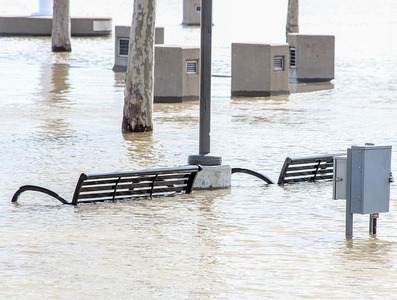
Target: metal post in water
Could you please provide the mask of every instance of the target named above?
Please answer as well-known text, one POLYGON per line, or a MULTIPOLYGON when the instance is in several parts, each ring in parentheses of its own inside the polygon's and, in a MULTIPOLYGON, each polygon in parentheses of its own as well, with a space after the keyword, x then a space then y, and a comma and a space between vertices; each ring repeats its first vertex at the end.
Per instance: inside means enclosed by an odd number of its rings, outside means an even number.
POLYGON ((353 235, 353 213, 351 213, 350 206, 351 208, 350 201, 351 200, 346 200, 346 218, 345 231, 345 235, 346 239, 352 239, 353 235))
POLYGON ((202 156, 210 153, 210 133, 211 111, 211 81, 212 49, 212 0, 201 0, 201 58, 200 62, 201 66, 200 73, 201 74, 200 81, 200 119, 199 152, 202 156))
POLYGON ((346 186, 346 206, 345 235, 346 239, 352 239, 353 235, 353 214, 351 208, 351 173, 352 165, 351 152, 351 148, 347 149, 347 176, 346 181, 347 179, 346 186))
POLYGON ((370 235, 376 235, 377 233, 377 220, 379 217, 379 213, 373 213, 371 214, 370 215, 369 232, 370 235))
POLYGON ((221 165, 222 157, 208 155, 210 152, 210 137, 211 115, 211 82, 212 50, 212 0, 201 0, 201 24, 200 67, 200 119, 199 142, 199 155, 193 155, 189 156, 188 161, 189 164, 198 164, 210 166, 217 165, 221 165))

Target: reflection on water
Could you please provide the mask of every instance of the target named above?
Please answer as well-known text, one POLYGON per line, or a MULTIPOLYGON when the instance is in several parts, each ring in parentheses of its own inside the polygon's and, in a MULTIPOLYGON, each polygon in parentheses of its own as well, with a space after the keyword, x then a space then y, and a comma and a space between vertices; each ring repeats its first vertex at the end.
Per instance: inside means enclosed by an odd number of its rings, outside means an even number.
MULTIPOLYGON (((353 241, 345 241, 345 202, 332 200, 332 184, 267 185, 262 181, 246 174, 233 174, 231 190, 195 191, 189 195, 133 202, 84 205, 78 207, 62 206, 56 200, 34 192, 23 194, 19 203, 11 205, 11 196, 21 184, 35 184, 48 187, 70 200, 78 177, 83 172, 92 173, 186 164, 187 158, 198 151, 199 102, 154 105, 154 132, 122 135, 121 128, 124 74, 112 72, 114 38, 73 38, 73 53, 58 55, 50 53, 50 38, 7 37, 0 39, 0 208, 0 297, 6 299, 199 299, 336 298, 393 298, 397 291, 394 277, 397 261, 396 185, 391 185, 391 211, 380 216, 377 239, 368 235, 368 216, 355 216, 353 241)), ((393 146, 392 170, 396 165, 396 117, 397 106, 394 46, 381 32, 395 32, 396 1, 386 0, 380 5, 366 0, 359 7, 355 1, 329 1, 329 7, 312 0, 304 0, 302 4, 302 31, 336 34, 336 80, 329 84, 296 85, 289 96, 257 98, 230 98, 230 77, 213 77, 211 151, 232 167, 242 167, 260 171, 276 181, 285 157, 340 152, 353 145, 368 142, 393 146), (372 25, 367 25, 370 13, 372 25)), ((218 17, 214 29, 214 74, 228 74, 230 67, 230 44, 224 42, 244 37, 243 33, 232 35, 239 23, 226 25, 229 18, 240 20, 250 28, 261 28, 260 33, 271 39, 278 35, 265 23, 255 27, 249 14, 240 14, 235 2, 227 19, 218 17)), ((180 26, 177 12, 178 3, 173 0, 160 0, 159 18, 166 21, 166 41, 190 44, 198 43, 198 30, 180 26)), ((123 9, 122 18, 132 3, 119 0, 103 5, 94 1, 99 10, 116 12, 116 6, 123 9)), ((231 3, 220 0, 216 5, 218 14, 221 7, 228 8, 231 3)), ((274 2, 270 5, 286 5, 286 1, 274 2)), ((284 28, 284 21, 280 21, 277 28, 284 28)))
POLYGON ((335 284, 343 284, 352 288, 348 292, 350 296, 355 297, 358 295, 373 295, 376 290, 376 297, 384 297, 388 298, 395 294, 396 288, 394 284, 389 281, 391 273, 387 272, 379 272, 379 268, 391 270, 394 268, 393 256, 394 254, 395 242, 390 242, 375 238, 370 239, 359 239, 352 241, 346 241, 344 245, 341 243, 339 248, 336 249, 333 272, 339 275, 335 284))
POLYGON ((160 166, 164 166, 164 154, 161 148, 161 144, 159 142, 153 141, 153 133, 149 132, 148 133, 132 133, 124 135, 125 141, 126 149, 130 157, 129 158, 131 164, 136 168, 143 168, 160 166))
POLYGON ((303 83, 291 84, 289 85, 291 94, 292 93, 306 93, 310 92, 319 91, 330 90, 334 88, 334 82, 330 81, 332 82, 311 83, 303 83))
POLYGON ((39 128, 43 137, 42 142, 44 139, 61 141, 61 144, 76 136, 75 131, 71 128, 66 117, 73 103, 73 101, 68 97, 68 93, 70 93, 69 72, 69 65, 47 64, 42 64, 40 73, 41 77, 41 81, 39 85, 42 89, 36 93, 39 100, 36 105, 40 108, 40 119, 43 121, 39 128))

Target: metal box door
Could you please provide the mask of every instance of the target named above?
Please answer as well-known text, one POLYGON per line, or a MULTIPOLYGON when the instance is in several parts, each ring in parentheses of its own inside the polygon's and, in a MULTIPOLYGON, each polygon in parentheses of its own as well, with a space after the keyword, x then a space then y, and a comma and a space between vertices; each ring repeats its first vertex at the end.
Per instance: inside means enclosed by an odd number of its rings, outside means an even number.
POLYGON ((351 213, 370 214, 374 213, 389 212, 390 194, 391 153, 391 146, 352 146, 348 151, 347 161, 348 167, 348 174, 347 197, 350 197, 351 209, 351 213))
POLYGON ((333 198, 334 200, 341 199, 345 199, 347 198, 346 194, 347 182, 347 157, 345 156, 335 156, 334 159, 334 166, 333 187, 333 198))

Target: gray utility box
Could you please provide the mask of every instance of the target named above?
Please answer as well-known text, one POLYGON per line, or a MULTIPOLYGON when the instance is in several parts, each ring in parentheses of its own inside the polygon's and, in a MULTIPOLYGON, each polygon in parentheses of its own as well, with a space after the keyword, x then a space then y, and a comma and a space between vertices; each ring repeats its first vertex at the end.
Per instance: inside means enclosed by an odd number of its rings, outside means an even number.
POLYGON ((350 209, 350 213, 369 214, 376 213, 389 212, 390 200, 391 164, 391 146, 369 146, 353 146, 347 150, 347 180, 346 184, 347 198, 351 205, 350 209))

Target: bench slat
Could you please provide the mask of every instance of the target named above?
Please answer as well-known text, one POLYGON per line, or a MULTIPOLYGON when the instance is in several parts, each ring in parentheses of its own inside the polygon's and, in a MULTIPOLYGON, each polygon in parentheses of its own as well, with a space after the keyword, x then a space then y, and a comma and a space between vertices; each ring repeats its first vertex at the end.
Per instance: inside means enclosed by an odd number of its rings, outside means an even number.
POLYGON ((316 174, 318 175, 321 174, 333 174, 333 170, 331 169, 325 169, 327 170, 320 169, 319 171, 318 169, 316 173, 316 170, 303 171, 299 171, 291 172, 286 173, 285 178, 293 176, 301 176, 312 175, 312 176, 316 174))
POLYGON ((98 198, 85 198, 79 199, 78 204, 85 203, 106 202, 115 201, 132 200, 149 198, 149 194, 146 195, 140 195, 142 196, 134 195, 136 196, 127 195, 123 196, 121 195, 118 197, 114 199, 113 196, 104 197, 98 198))
POLYGON ((288 172, 294 171, 297 170, 304 170, 311 169, 315 170, 318 169, 322 169, 333 168, 333 163, 319 163, 321 164, 316 163, 318 164, 302 165, 292 165, 290 164, 288 168, 288 172))
MULTIPOLYGON (((130 176, 126 177, 120 176, 113 176, 109 178, 102 178, 104 177, 98 178, 97 176, 93 177, 90 176, 84 181, 83 186, 88 185, 92 185, 103 184, 119 182, 120 183, 127 182, 131 182, 152 181, 156 177, 155 173, 154 175, 146 175, 141 177, 137 176, 130 176)), ((156 179, 157 180, 165 180, 183 178, 188 178, 190 175, 190 173, 178 173, 173 175, 171 174, 158 175, 156 179)))
POLYGON ((134 177, 132 176, 142 177, 146 175, 150 175, 173 174, 189 174, 192 172, 198 172, 199 166, 195 165, 188 165, 190 166, 186 166, 171 168, 148 169, 139 170, 135 170, 128 172, 116 172, 112 173, 94 174, 86 174, 87 178, 95 179, 95 178, 99 179, 101 178, 120 177, 134 177))
MULTIPOLYGON (((185 189, 187 185, 185 184, 181 184, 177 185, 168 186, 162 185, 141 187, 133 189, 118 189, 115 191, 119 192, 123 192, 131 194, 138 194, 142 192, 140 191, 153 191, 164 190, 162 191, 170 190, 181 189, 179 190, 185 189)), ((80 191, 80 195, 93 194, 110 193, 114 193, 115 188, 107 188, 95 189, 93 188, 89 190, 80 191)))
POLYGON ((311 163, 314 161, 332 161, 331 158, 334 159, 332 158, 336 155, 332 154, 327 154, 327 155, 309 156, 297 158, 293 158, 287 157, 286 160, 295 163, 293 164, 306 163, 311 163))
MULTIPOLYGON (((133 183, 118 184, 117 187, 118 190, 123 189, 133 189, 156 186, 170 186, 181 185, 185 186, 189 183, 187 179, 177 179, 179 180, 174 179, 176 180, 159 181, 151 182, 147 181, 143 182, 133 183)), ((116 187, 116 183, 112 183, 95 185, 85 185, 80 189, 80 193, 84 192, 95 191, 108 190, 112 190, 116 187)))
POLYGON ((312 177, 290 178, 286 178, 284 181, 284 183, 289 183, 304 182, 313 181, 326 180, 333 179, 333 175, 329 175, 331 176, 317 176, 315 180, 312 180, 312 177))
MULTIPOLYGON (((106 202, 111 202, 126 201, 124 200, 130 201, 144 199, 151 199, 150 194, 148 193, 146 194, 130 196, 132 195, 124 195, 126 196, 121 195, 114 199, 112 197, 92 198, 94 199, 86 198, 80 199, 78 203, 80 204, 85 203, 106 202)), ((173 193, 169 192, 171 193, 161 193, 157 195, 152 195, 152 199, 154 197, 160 197, 160 196, 164 197, 176 195, 180 195, 180 193, 173 193)))
POLYGON ((105 198, 109 200, 113 200, 113 196, 117 201, 117 198, 126 196, 124 198, 131 197, 131 198, 138 197, 150 197, 150 193, 153 196, 161 194, 166 194, 170 193, 183 192, 184 187, 176 186, 174 187, 169 187, 165 189, 163 188, 156 189, 150 190, 152 189, 147 189, 120 191, 116 191, 116 193, 113 191, 108 192, 92 193, 79 193, 79 202, 81 202, 80 199, 92 199, 105 198))

